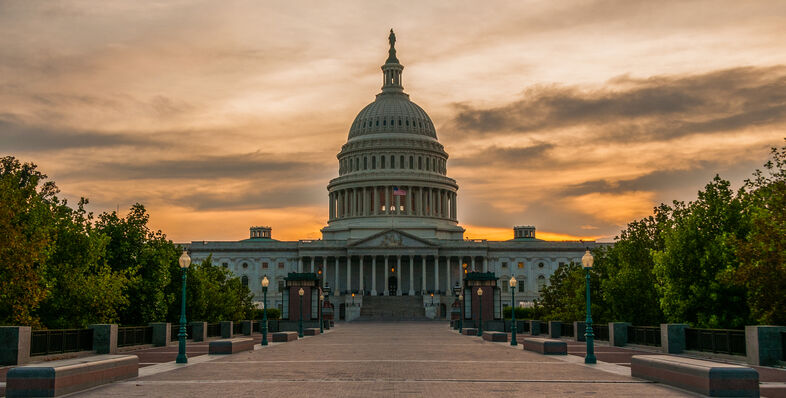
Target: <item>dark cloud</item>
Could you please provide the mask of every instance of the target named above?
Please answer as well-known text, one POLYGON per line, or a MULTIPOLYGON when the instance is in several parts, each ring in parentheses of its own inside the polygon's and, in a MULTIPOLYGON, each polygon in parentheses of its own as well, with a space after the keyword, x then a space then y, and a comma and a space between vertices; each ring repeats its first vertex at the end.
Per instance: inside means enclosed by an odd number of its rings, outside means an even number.
POLYGON ((449 166, 462 167, 494 166, 501 165, 512 167, 526 163, 532 163, 537 160, 543 159, 547 156, 547 152, 555 147, 550 143, 537 143, 537 144, 525 147, 501 147, 493 146, 467 155, 451 158, 449 166))
POLYGON ((657 141, 698 134, 732 131, 748 127, 777 126, 786 122, 786 66, 733 68, 699 75, 659 76, 643 79, 620 76, 609 81, 604 89, 592 90, 571 86, 537 86, 526 89, 522 99, 497 108, 479 109, 466 104, 455 104, 456 114, 451 123, 454 130, 468 135, 524 134, 577 126, 590 127, 595 138, 619 141, 657 141))
POLYGON ((282 185, 278 184, 271 184, 272 181, 260 180, 247 189, 235 189, 231 193, 213 192, 198 192, 174 198, 171 203, 200 211, 211 210, 242 210, 266 208, 267 209, 306 206, 317 206, 324 205, 327 201, 327 192, 324 187, 312 182, 282 185))
POLYGON ((94 131, 65 129, 54 127, 42 127, 25 124, 18 117, 8 114, 0 114, 0 150, 7 153, 11 153, 19 151, 53 151, 65 149, 86 148, 100 148, 124 146, 149 147, 157 144, 148 138, 130 135, 103 133, 94 131))

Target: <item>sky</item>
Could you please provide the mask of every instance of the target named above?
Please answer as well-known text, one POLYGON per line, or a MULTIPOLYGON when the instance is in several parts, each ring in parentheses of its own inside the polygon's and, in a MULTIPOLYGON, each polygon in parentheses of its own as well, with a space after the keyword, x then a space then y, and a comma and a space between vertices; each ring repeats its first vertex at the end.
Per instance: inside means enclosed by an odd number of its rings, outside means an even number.
POLYGON ((767 160, 770 146, 783 146, 786 128, 786 1, 336 1, 0 1, 0 155, 34 163, 57 184, 70 203, 87 196, 92 212, 125 211, 138 201, 149 210, 151 226, 176 241, 245 239, 250 225, 271 225, 276 240, 316 239, 327 222, 327 182, 338 175, 337 155, 358 112, 380 91, 389 29, 395 29, 405 92, 429 113, 448 154, 448 175, 458 181, 458 218, 467 238, 511 239, 513 225, 535 225, 541 239, 612 239, 632 220, 648 216, 657 204, 691 200, 716 173, 738 185, 767 160))

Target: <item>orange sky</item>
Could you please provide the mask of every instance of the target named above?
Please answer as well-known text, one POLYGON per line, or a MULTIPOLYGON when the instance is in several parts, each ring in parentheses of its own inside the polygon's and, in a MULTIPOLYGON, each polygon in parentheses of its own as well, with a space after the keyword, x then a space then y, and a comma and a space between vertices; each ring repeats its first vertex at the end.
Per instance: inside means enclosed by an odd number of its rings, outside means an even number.
POLYGON ((510 239, 513 225, 537 225, 540 239, 612 239, 630 220, 646 216, 657 203, 691 199, 716 172, 738 184, 767 159, 768 147, 782 145, 786 120, 786 3, 779 1, 581 1, 301 2, 279 1, 86 1, 0 2, 0 153, 37 163, 72 201, 86 195, 95 213, 145 203, 153 224, 176 241, 242 239, 250 225, 271 225, 275 239, 316 239, 327 217, 327 181, 338 174, 336 158, 353 118, 379 91, 389 28, 396 29, 398 57, 404 67, 404 89, 429 113, 449 156, 448 173, 459 182, 459 219, 469 238, 510 239))

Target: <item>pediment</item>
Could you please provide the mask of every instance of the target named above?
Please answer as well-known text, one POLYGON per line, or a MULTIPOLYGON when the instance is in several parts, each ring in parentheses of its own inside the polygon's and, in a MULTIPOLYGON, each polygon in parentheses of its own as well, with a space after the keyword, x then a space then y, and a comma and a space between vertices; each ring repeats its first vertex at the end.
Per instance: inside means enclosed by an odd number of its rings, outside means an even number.
POLYGON ((435 244, 425 239, 397 230, 390 229, 357 241, 348 245, 354 248, 430 248, 435 246, 435 244))

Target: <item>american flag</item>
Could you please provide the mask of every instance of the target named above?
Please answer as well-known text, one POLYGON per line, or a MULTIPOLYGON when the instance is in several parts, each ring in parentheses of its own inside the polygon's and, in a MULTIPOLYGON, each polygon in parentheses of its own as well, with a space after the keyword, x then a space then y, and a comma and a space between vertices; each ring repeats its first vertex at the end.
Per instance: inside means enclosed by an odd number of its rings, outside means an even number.
POLYGON ((397 187, 393 187, 393 196, 404 196, 406 195, 406 191, 397 187))

